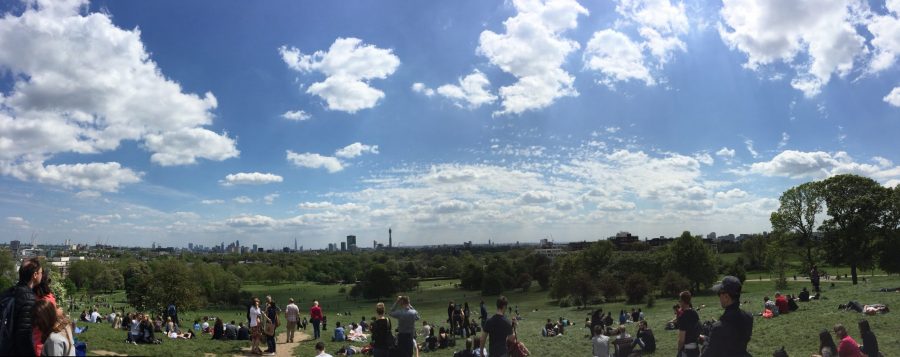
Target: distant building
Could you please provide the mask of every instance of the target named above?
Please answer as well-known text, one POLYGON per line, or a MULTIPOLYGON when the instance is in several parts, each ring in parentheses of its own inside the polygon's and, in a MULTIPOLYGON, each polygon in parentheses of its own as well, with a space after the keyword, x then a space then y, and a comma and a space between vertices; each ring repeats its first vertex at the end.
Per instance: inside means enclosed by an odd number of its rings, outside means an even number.
POLYGON ((568 254, 568 252, 560 248, 538 248, 534 250, 536 254, 542 255, 547 257, 551 259, 555 259, 557 257, 568 254))
POLYGON ((347 249, 347 243, 345 242, 340 242, 340 251, 346 251, 347 249))
POLYGON ((354 235, 348 235, 346 238, 346 246, 347 250, 354 251, 355 251, 357 247, 356 236, 354 235))
POLYGON ((78 257, 58 257, 49 259, 52 267, 60 274, 61 278, 67 277, 69 265, 74 261, 84 261, 86 257, 80 256, 78 257))
POLYGON ((607 238, 618 248, 621 248, 627 245, 633 244, 639 242, 639 237, 628 232, 623 231, 617 233, 616 236, 611 237, 607 238))
POLYGON ((716 232, 712 232, 707 235, 707 239, 715 240, 717 237, 716 232))
POLYGON ((21 242, 18 240, 12 240, 10 243, 10 249, 14 257, 15 256, 17 255, 20 248, 21 242))
POLYGON ((253 244, 252 247, 252 252, 257 252, 258 250, 258 246, 257 244, 253 244))

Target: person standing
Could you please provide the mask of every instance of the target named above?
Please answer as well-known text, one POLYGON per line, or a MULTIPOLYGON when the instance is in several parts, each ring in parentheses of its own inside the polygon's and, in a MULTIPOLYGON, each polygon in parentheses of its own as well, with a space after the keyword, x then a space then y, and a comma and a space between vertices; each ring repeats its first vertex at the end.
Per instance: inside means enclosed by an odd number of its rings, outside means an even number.
POLYGON ((412 357, 414 349, 417 351, 415 339, 415 322, 420 319, 418 313, 411 304, 408 296, 399 296, 391 307, 390 316, 398 319, 398 330, 396 352, 395 356, 402 357, 412 357))
POLYGON ((380 302, 376 304, 376 318, 371 327, 373 346, 373 353, 374 357, 390 357, 390 349, 394 344, 390 320, 385 317, 385 307, 384 303, 380 302))
POLYGON ((320 325, 323 315, 318 301, 314 301, 313 305, 310 309, 310 321, 313 325, 314 339, 320 339, 320 325))
POLYGON ((815 292, 818 293, 820 292, 820 275, 816 265, 813 265, 812 269, 810 271, 809 276, 815 292))
POLYGON ((299 317, 299 307, 294 303, 294 299, 290 297, 288 304, 285 309, 285 319, 287 322, 287 342, 291 344, 294 340, 294 335, 297 328, 299 317))
POLYGON ((267 324, 273 324, 271 328, 267 327, 266 331, 272 330, 272 334, 270 335, 266 333, 267 348, 266 353, 273 355, 276 353, 276 343, 275 339, 277 335, 276 329, 280 324, 280 320, 278 317, 280 310, 275 303, 274 299, 270 296, 267 296, 267 304, 265 313, 267 324))
POLYGON ((486 309, 484 301, 482 300, 480 304, 480 316, 481 328, 483 329, 485 324, 488 317, 487 316, 488 313, 486 309))
POLYGON ((592 345, 593 357, 609 357, 609 337, 603 334, 603 329, 602 325, 594 325, 593 330, 592 345))
MULTIPOLYGON (((33 291, 36 297, 36 302, 47 301, 55 308, 57 307, 57 303, 56 298, 50 287, 51 280, 49 270, 47 270, 42 272, 42 277, 40 283, 33 287, 33 291)), ((32 337, 36 354, 40 354, 43 350, 44 340, 46 338, 42 338, 42 331, 36 326, 34 326, 32 337)))
POLYGON ((682 312, 680 316, 677 318, 676 325, 679 331, 678 336, 677 347, 678 355, 682 357, 696 357, 700 355, 700 351, 698 343, 698 339, 700 334, 700 323, 699 316, 695 310, 693 310, 691 302, 692 296, 689 291, 682 291, 679 296, 679 306, 682 312))
POLYGON ((512 334, 512 322, 504 315, 508 306, 508 301, 506 297, 501 295, 497 300, 496 304, 497 310, 496 314, 485 322, 480 340, 481 344, 480 354, 484 357, 484 345, 490 336, 490 344, 488 356, 495 357, 508 357, 508 352, 506 342, 508 336, 512 334))
POLYGON ((261 356, 262 352, 259 346, 261 335, 260 327, 261 329, 261 322, 263 314, 260 308, 260 302, 258 298, 254 297, 253 299, 253 303, 249 309, 248 316, 249 316, 249 320, 251 343, 251 354, 257 354, 261 356))
POLYGON ((13 333, 12 340, 8 343, 4 343, 0 355, 10 355, 37 356, 34 349, 33 332, 33 318, 32 311, 36 302, 36 298, 33 288, 39 284, 43 277, 43 271, 40 262, 37 258, 31 258, 24 261, 18 271, 19 277, 17 285, 10 289, 6 294, 12 294, 14 298, 14 308, 13 333))
POLYGON ((175 327, 176 332, 179 326, 179 323, 176 306, 174 301, 171 301, 169 306, 167 308, 167 313, 168 317, 170 317, 175 327))
POLYGON ((712 288, 719 296, 720 304, 725 310, 723 314, 710 330, 709 345, 703 352, 702 356, 706 357, 723 356, 750 356, 747 350, 747 346, 752 336, 753 319, 750 314, 740 309, 740 298, 742 287, 740 280, 733 276, 725 276, 721 282, 712 288))

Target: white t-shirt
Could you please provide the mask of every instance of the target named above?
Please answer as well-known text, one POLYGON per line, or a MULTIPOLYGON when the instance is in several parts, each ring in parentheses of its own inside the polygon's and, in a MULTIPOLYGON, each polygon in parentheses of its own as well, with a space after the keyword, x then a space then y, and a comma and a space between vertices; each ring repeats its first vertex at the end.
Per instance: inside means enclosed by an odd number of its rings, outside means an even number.
POLYGON ((601 334, 601 335, 596 336, 592 339, 593 355, 595 357, 609 357, 609 337, 601 334))
POLYGON ((259 307, 253 306, 251 306, 249 311, 250 319, 250 327, 256 327, 258 323, 258 319, 261 314, 261 311, 259 307))
POLYGON ((99 319, 101 315, 96 311, 93 311, 90 317, 90 322, 94 323, 98 322, 98 317, 99 319))
POLYGON ((328 354, 324 351, 323 351, 319 354, 315 356, 318 357, 333 357, 332 355, 328 354))

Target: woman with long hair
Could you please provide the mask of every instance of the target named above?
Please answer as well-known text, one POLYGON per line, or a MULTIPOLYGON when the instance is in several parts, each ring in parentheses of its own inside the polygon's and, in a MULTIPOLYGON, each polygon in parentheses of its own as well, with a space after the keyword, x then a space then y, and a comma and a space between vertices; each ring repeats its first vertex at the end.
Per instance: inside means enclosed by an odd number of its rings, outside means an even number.
POLYGON ((819 354, 814 354, 813 357, 832 357, 837 355, 837 348, 830 334, 826 329, 822 329, 819 334, 819 338, 820 342, 819 347, 819 354))
POLYGON ((40 300, 36 302, 33 312, 33 316, 35 327, 39 330, 41 334, 39 338, 42 342, 42 349, 40 354, 44 356, 74 356, 76 355, 68 318, 64 315, 62 310, 58 308, 48 300, 40 300))
POLYGON ((871 330, 869 323, 866 319, 861 319, 858 323, 860 334, 863 344, 861 347, 862 352, 869 356, 876 357, 880 355, 880 353, 877 340, 874 334, 871 330))
POLYGON ((253 297, 251 305, 249 309, 248 316, 250 328, 251 344, 251 354, 261 355, 262 351, 259 346, 262 333, 261 328, 261 320, 265 315, 261 312, 259 298, 253 297))
MULTIPOLYGON (((45 267, 40 283, 34 286, 33 290, 35 294, 36 300, 34 301, 48 301, 55 309, 57 305, 56 298, 51 289, 50 284, 52 281, 50 275, 50 271, 45 267)), ((41 338, 41 331, 35 326, 33 326, 32 342, 33 342, 36 355, 40 356, 43 346, 44 338, 41 338)))

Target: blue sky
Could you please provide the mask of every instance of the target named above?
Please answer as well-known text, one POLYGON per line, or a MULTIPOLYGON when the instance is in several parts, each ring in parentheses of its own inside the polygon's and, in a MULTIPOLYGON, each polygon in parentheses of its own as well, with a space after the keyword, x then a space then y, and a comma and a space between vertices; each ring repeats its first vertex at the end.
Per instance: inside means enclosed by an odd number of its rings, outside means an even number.
POLYGON ((890 187, 900 183, 900 158, 895 141, 900 131, 900 1, 775 1, 569 0, 382 2, 134 2, 69 0, 0 3, 0 229, 8 240, 37 235, 38 241, 180 246, 234 241, 276 248, 294 243, 314 249, 356 233, 361 242, 386 241, 386 228, 393 227, 395 240, 407 245, 494 241, 593 240, 624 230, 643 236, 677 235, 682 231, 728 233, 765 232, 780 193, 793 185, 842 173, 864 174, 890 187))

